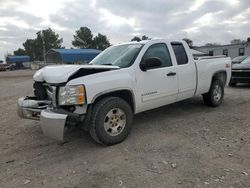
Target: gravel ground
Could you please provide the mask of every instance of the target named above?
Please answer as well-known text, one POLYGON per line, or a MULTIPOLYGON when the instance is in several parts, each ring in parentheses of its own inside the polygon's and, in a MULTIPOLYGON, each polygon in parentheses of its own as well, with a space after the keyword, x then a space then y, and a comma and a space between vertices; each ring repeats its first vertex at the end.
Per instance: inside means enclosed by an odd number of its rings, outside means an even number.
POLYGON ((137 115, 134 122, 134 127, 129 136, 123 143, 109 147, 104 147, 96 144, 86 132, 79 130, 72 132, 69 137, 69 142, 59 143, 44 136, 40 130, 38 122, 18 118, 16 114, 16 102, 18 97, 32 94, 32 77, 33 71, 24 71, 0 72, 0 86, 1 90, 0 97, 1 106, 0 111, 0 187, 218 187, 235 188, 250 187, 250 86, 242 85, 235 88, 225 88, 225 100, 219 108, 209 108, 203 105, 202 98, 200 97, 167 106, 137 115))

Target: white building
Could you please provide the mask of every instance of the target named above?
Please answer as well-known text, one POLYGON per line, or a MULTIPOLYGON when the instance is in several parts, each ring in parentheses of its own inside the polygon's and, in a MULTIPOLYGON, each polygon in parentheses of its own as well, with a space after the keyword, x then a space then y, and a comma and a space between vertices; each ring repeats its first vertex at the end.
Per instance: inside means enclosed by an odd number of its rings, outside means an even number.
POLYGON ((228 56, 232 58, 239 56, 248 55, 250 55, 250 42, 246 42, 246 43, 237 44, 221 45, 216 45, 206 46, 196 47, 195 49, 205 53, 212 56, 220 55, 224 55, 228 56))

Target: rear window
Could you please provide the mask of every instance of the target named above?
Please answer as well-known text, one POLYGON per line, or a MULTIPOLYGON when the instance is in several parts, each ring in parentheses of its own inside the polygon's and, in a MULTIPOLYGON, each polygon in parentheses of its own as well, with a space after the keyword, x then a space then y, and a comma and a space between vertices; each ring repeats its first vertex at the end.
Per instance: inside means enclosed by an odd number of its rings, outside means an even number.
POLYGON ((187 64, 188 62, 188 58, 184 47, 182 43, 171 43, 173 49, 176 57, 177 63, 179 65, 187 64))

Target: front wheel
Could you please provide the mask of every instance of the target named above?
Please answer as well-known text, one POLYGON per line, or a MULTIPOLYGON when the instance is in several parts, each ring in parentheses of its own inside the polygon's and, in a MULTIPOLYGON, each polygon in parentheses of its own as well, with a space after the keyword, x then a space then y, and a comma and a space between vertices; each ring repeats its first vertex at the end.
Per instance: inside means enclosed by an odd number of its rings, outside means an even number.
POLYGON ((93 139, 97 142, 106 145, 113 145, 122 142, 128 135, 132 127, 133 117, 133 113, 131 108, 129 104, 124 100, 120 98, 116 97, 109 97, 103 99, 99 101, 94 105, 92 113, 90 119, 90 133, 93 139))
POLYGON ((224 85, 222 81, 220 80, 214 80, 212 83, 212 84, 208 93, 204 94, 203 95, 203 100, 205 104, 205 105, 213 107, 217 107, 218 106, 222 103, 224 95, 224 85))

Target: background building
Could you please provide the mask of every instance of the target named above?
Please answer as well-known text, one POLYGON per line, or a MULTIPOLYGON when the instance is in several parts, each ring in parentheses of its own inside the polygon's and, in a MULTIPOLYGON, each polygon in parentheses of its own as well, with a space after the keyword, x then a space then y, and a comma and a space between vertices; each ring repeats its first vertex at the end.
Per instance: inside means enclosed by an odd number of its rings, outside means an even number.
POLYGON ((46 62, 48 64, 84 64, 89 62, 94 58, 101 52, 100 50, 92 49, 52 49, 48 51, 45 56, 46 62))
POLYGON ((203 46, 199 47, 195 47, 195 49, 205 53, 211 56, 221 55, 225 55, 232 58, 239 56, 250 55, 250 42, 245 42, 243 43, 237 44, 219 45, 203 46))
POLYGON ((205 53, 194 49, 190 49, 191 53, 192 53, 194 58, 196 58, 204 56, 208 56, 209 55, 205 53))
POLYGON ((30 67, 30 57, 28 56, 23 55, 23 56, 8 55, 6 58, 6 62, 7 64, 12 66, 13 69, 17 69, 28 68, 30 67))

